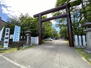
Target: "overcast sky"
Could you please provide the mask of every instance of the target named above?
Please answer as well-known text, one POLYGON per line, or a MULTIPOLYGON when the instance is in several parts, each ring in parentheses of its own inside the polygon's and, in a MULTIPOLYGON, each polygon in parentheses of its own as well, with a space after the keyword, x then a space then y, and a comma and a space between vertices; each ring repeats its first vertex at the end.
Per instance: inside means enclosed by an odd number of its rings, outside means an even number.
POLYGON ((31 16, 32 16, 37 13, 50 9, 55 7, 56 1, 57 0, 1 0, 3 5, 4 4, 9 7, 5 8, 1 8, 3 9, 2 12, 5 13, 10 17, 15 16, 13 17, 17 16, 18 17, 21 13, 26 14, 27 13, 31 16))

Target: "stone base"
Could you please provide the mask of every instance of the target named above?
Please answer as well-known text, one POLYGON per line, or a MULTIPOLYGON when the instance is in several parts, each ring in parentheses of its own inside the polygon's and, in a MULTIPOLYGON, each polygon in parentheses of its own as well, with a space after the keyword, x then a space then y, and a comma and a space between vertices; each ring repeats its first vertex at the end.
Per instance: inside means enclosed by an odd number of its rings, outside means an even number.
POLYGON ((32 44, 24 44, 23 47, 33 46, 32 45, 32 44))
POLYGON ((27 44, 23 45, 23 48, 27 48, 33 45, 25 45, 27 44))
POLYGON ((84 50, 88 53, 91 53, 91 49, 86 49, 84 50))
POLYGON ((75 48, 85 48, 85 46, 75 46, 75 48))

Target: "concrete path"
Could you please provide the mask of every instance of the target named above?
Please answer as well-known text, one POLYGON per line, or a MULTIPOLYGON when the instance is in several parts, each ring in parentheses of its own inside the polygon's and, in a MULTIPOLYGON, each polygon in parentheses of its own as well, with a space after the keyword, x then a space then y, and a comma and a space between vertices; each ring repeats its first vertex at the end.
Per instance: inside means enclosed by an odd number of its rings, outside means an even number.
POLYGON ((4 58, 4 57, 0 55, 0 68, 20 68, 20 66, 18 66, 13 63, 12 63, 4 58))
POLYGON ((47 42, 45 44, 38 46, 36 46, 36 47, 25 50, 22 50, 14 53, 3 55, 14 61, 15 62, 19 63, 21 65, 25 66, 27 68, 91 68, 91 65, 89 64, 81 58, 81 56, 76 52, 74 48, 71 48, 69 47, 67 42, 63 40, 57 40, 53 41, 47 42))

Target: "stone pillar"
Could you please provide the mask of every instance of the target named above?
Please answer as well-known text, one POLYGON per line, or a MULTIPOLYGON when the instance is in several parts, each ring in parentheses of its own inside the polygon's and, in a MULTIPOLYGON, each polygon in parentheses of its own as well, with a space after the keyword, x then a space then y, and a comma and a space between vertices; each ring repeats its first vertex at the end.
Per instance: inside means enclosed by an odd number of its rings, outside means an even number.
POLYGON ((30 31, 26 31, 26 45, 31 45, 31 36, 30 31))
POLYGON ((86 31, 85 29, 86 32, 86 36, 87 44, 85 51, 88 53, 91 53, 91 22, 86 22, 86 23, 82 25, 82 26, 86 27, 86 31))
POLYGON ((30 41, 31 43, 30 38, 29 34, 26 34, 27 38, 26 44, 29 45, 30 45, 30 41))
POLYGON ((86 31, 87 33, 86 34, 87 44, 86 51, 90 53, 91 53, 91 28, 87 28, 86 31))

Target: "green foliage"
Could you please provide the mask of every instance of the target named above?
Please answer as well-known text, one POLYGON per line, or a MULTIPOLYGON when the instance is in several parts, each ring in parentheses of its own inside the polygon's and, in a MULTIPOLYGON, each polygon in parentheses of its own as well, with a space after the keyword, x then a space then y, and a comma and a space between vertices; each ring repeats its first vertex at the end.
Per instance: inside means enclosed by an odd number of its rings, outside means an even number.
MULTIPOLYGON (((87 1, 83 0, 77 0, 73 1, 67 0, 57 0, 56 7, 60 5, 63 5, 65 3, 70 3, 71 7, 70 6, 70 10, 72 17, 71 16, 72 20, 71 18, 72 21, 73 33, 78 35, 81 34, 79 35, 85 34, 84 29, 86 29, 80 26, 86 22, 91 22, 91 0, 85 0, 87 1), (83 8, 76 7, 78 6, 81 5, 82 7, 83 8)), ((67 25, 64 26, 62 23, 60 26, 60 23, 64 22, 64 19, 60 19, 62 20, 59 20, 59 24, 56 25, 59 27, 60 27, 60 32, 61 36, 67 38, 67 26, 66 28, 67 25)), ((53 14, 55 15, 53 16, 61 14, 60 11, 53 14)))
POLYGON ((53 16, 57 16, 61 14, 62 14, 62 13, 58 11, 58 12, 53 13, 53 16))
POLYGON ((44 38, 51 37, 52 35, 52 23, 50 22, 44 22, 43 25, 43 34, 44 38))
POLYGON ((60 27, 60 34, 62 38, 67 39, 68 37, 67 29, 67 25, 61 24, 60 27))
POLYGON ((69 1, 70 0, 57 0, 56 5, 57 6, 63 5, 65 3, 69 1))
POLYGON ((12 35, 14 33, 14 29, 15 25, 17 25, 21 26, 21 33, 24 34, 26 32, 24 31, 30 30, 31 32, 32 37, 33 36, 37 36, 38 33, 37 32, 38 27, 37 26, 38 20, 35 18, 33 18, 27 15, 22 15, 17 19, 13 18, 15 19, 10 19, 6 25, 6 27, 12 28, 11 29, 10 33, 11 32, 12 35))
POLYGON ((78 23, 80 22, 74 22, 73 25, 73 33, 76 35, 81 35, 85 34, 84 30, 86 29, 81 27, 82 26, 78 27, 80 26, 78 25, 82 25, 78 23))
MULTIPOLYGON (((25 32, 28 30, 31 31, 31 36, 38 36, 38 19, 37 18, 33 18, 28 15, 29 14, 23 15, 21 14, 19 18, 15 19, 10 19, 6 25, 6 27, 12 28, 11 29, 11 34, 15 33, 14 32, 14 28, 16 24, 17 25, 21 26, 21 35, 25 36, 25 32)), ((57 36, 57 34, 56 30, 52 28, 52 23, 50 22, 43 22, 43 29, 42 27, 43 31, 43 36, 44 38, 49 37, 57 36)), ((46 16, 45 16, 41 18, 46 18, 46 16)))
POLYGON ((89 4, 85 7, 86 14, 87 20, 87 21, 91 22, 91 3, 89 4))
POLYGON ((81 4, 82 0, 77 0, 73 2, 70 2, 71 7, 72 6, 76 6, 81 4))
POLYGON ((37 34, 37 28, 38 30, 37 24, 38 22, 36 18, 33 18, 27 15, 21 15, 19 19, 20 20, 20 24, 22 28, 22 32, 24 33, 25 31, 30 30, 31 32, 32 37, 33 36, 37 36, 38 32, 37 34))
MULTIPOLYGON (((70 0, 57 0, 56 5, 57 6, 63 5, 65 3, 69 3, 70 0)), ((71 7, 72 6, 75 6, 81 4, 81 0, 75 0, 74 2, 70 2, 71 7)))
POLYGON ((53 29, 52 32, 52 38, 59 38, 60 36, 58 32, 57 33, 56 29, 53 29))
POLYGON ((0 53, 12 53, 17 51, 17 48, 12 48, 8 49, 0 49, 0 53))
POLYGON ((90 64, 91 62, 91 53, 88 53, 84 51, 86 50, 79 48, 75 49, 78 51, 80 55, 86 59, 90 64))
POLYGON ((14 26, 16 25, 20 25, 19 21, 17 19, 13 18, 9 20, 5 25, 5 27, 9 27, 11 31, 10 32, 12 35, 14 32, 14 26))

